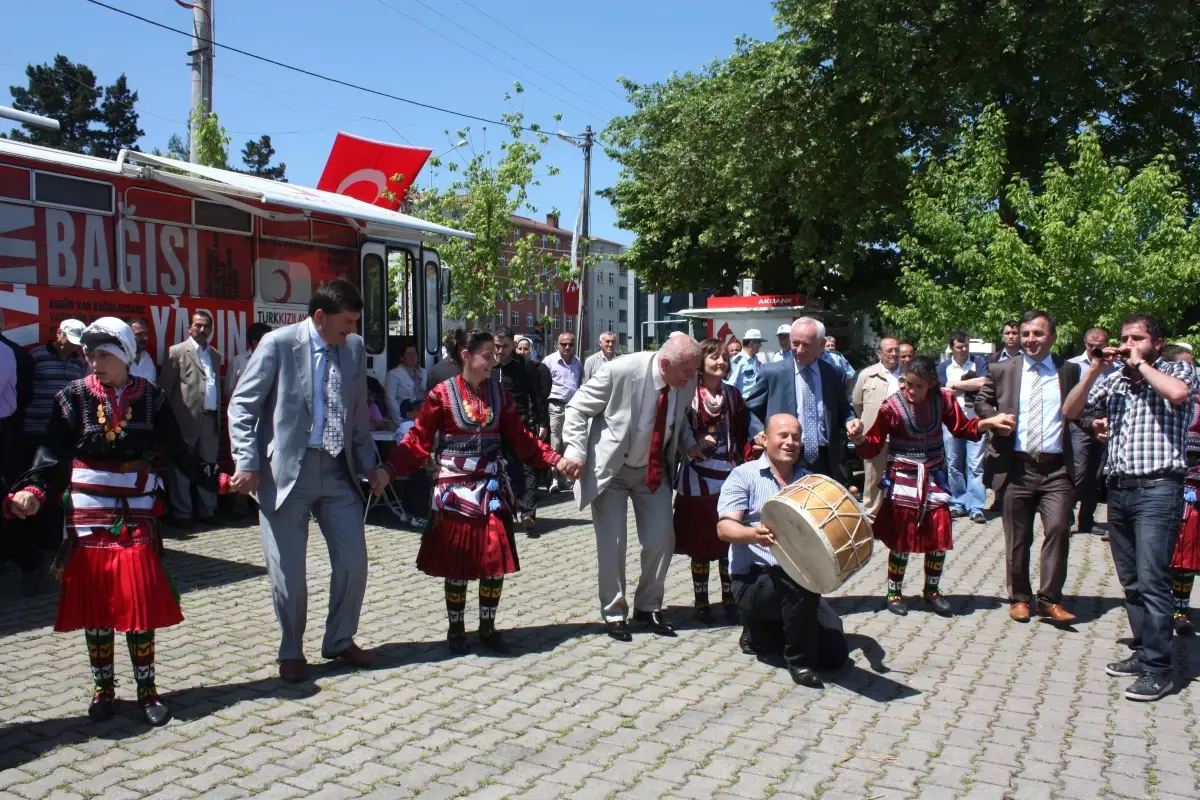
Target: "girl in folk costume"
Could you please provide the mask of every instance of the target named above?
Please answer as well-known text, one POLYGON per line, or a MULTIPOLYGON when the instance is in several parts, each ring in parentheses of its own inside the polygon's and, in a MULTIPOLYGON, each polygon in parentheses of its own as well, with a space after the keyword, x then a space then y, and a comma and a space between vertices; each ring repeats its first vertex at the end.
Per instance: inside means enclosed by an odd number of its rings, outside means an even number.
POLYGON ((888 449, 887 473, 881 483, 885 500, 873 525, 874 536, 889 548, 887 592, 887 610, 903 617, 907 612, 901 588, 910 553, 925 553, 924 601, 940 616, 951 616, 951 607, 938 588, 947 550, 952 549, 952 523, 942 435, 943 424, 955 437, 976 441, 989 429, 1009 433, 1015 426, 1013 415, 998 415, 988 419, 967 419, 952 394, 939 386, 935 362, 920 355, 905 365, 900 390, 885 400, 870 430, 852 439, 861 458, 870 459, 887 443, 888 449))
POLYGON ((88 715, 99 721, 114 716, 114 630, 124 631, 133 665, 142 715, 150 725, 164 725, 171 715, 157 695, 155 680, 155 629, 177 625, 183 618, 177 596, 162 563, 157 515, 162 513, 162 481, 150 469, 157 442, 165 443, 170 460, 191 480, 215 492, 218 486, 216 464, 200 464, 182 439, 164 393, 153 383, 128 373, 138 349, 132 329, 121 320, 105 316, 84 329, 81 342, 93 374, 69 383, 55 398, 47 435, 36 453, 32 467, 17 482, 4 504, 5 515, 23 518, 36 514, 45 502, 61 502, 66 510, 64 543, 54 570, 62 585, 55 631, 85 630, 95 689, 88 715))
MULTIPOLYGON (((1183 517, 1171 564, 1172 589, 1174 600, 1173 622, 1176 633, 1189 636, 1196 632, 1189 615, 1190 594, 1193 588, 1196 573, 1200 571, 1200 481, 1200 398, 1196 398, 1193 404, 1193 418, 1186 436, 1186 457, 1189 470, 1185 479, 1184 490, 1185 499, 1183 517)), ((1192 353, 1178 345, 1166 345, 1161 354, 1165 360, 1185 360, 1194 363, 1192 353)))
POLYGON ((722 342, 716 339, 706 339, 701 344, 702 360, 697 391, 686 413, 686 420, 704 451, 699 457, 685 461, 678 475, 674 508, 675 553, 690 556, 695 596, 695 612, 698 619, 706 623, 713 623, 713 614, 708 598, 711 560, 718 560, 724 612, 727 620, 736 621, 737 611, 728 570, 728 545, 717 537, 717 505, 722 485, 732 469, 747 458, 747 424, 746 409, 740 393, 736 388, 723 382, 730 369, 729 355, 722 342))
POLYGON ((513 529, 514 500, 501 454, 506 447, 540 468, 555 467, 570 479, 578 478, 582 463, 562 457, 528 431, 514 403, 491 373, 497 359, 493 336, 485 331, 471 331, 460 354, 461 374, 437 384, 429 393, 414 426, 389 455, 388 469, 401 477, 420 470, 437 446, 438 471, 432 501, 433 513, 418 554, 417 567, 426 574, 444 578, 449 625, 448 644, 453 653, 466 652, 465 617, 467 581, 479 579, 479 640, 488 648, 502 653, 509 649, 501 633, 494 627, 504 576, 519 569, 513 529))

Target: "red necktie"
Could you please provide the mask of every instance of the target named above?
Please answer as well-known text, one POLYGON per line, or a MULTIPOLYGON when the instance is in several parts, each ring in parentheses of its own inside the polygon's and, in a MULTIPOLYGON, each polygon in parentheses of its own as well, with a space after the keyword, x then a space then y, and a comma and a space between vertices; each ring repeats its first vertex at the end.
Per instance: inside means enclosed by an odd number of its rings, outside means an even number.
POLYGON ((655 421, 650 443, 650 450, 646 473, 646 485, 653 492, 657 490, 662 483, 663 469, 663 454, 667 412, 669 387, 665 387, 661 390, 657 403, 655 421))

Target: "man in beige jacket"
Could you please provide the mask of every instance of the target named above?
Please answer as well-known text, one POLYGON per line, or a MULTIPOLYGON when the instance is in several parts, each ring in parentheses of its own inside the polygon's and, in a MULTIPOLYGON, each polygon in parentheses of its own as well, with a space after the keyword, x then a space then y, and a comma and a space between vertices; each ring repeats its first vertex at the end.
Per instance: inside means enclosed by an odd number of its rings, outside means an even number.
MULTIPOLYGON (((192 316, 188 339, 170 348, 159 375, 159 385, 166 394, 184 441, 194 448, 200 461, 210 463, 218 461, 221 355, 209 344, 213 331, 213 318, 207 311, 197 310, 192 316)), ((217 495, 196 486, 197 507, 194 515, 190 481, 177 469, 172 466, 168 487, 173 523, 180 528, 190 528, 195 522, 210 523, 215 517, 217 509, 217 495)))
MULTIPOLYGON (((899 345, 896 339, 888 337, 881 340, 878 347, 878 362, 860 373, 854 387, 852 401, 855 414, 863 423, 865 430, 869 430, 873 424, 882 403, 899 388, 899 345)), ((886 473, 887 457, 886 444, 875 457, 864 461, 864 506, 873 520, 881 507, 883 496, 879 483, 886 473)))

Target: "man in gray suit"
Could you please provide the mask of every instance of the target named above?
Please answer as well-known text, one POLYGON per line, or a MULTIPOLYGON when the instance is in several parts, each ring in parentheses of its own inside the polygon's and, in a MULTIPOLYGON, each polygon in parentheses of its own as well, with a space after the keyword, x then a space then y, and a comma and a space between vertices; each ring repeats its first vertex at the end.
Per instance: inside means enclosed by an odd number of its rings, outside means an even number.
POLYGON ((281 679, 298 683, 307 676, 302 642, 307 618, 306 552, 310 513, 314 515, 328 546, 332 570, 329 609, 321 656, 361 667, 371 667, 376 656, 353 643, 366 587, 367 565, 359 475, 367 476, 373 493, 380 494, 388 483, 388 472, 378 467, 369 425, 364 344, 356 329, 364 305, 357 288, 344 280, 323 283, 309 302, 309 319, 271 332, 261 340, 238 383, 229 406, 231 448, 236 467, 231 486, 241 493, 257 492, 266 562, 282 636, 278 659, 281 679))
POLYGON ((672 497, 676 462, 686 449, 690 458, 701 452, 684 416, 695 394, 701 357, 698 344, 689 336, 670 337, 659 352, 639 352, 605 363, 567 402, 563 429, 564 457, 585 462, 585 467, 573 490, 581 510, 590 504, 597 542, 600 604, 608 635, 619 641, 630 641, 625 583, 628 503, 633 504, 639 541, 642 545, 641 575, 635 596, 633 618, 661 636, 675 636, 673 628, 661 615, 666 575, 674 548, 672 497))

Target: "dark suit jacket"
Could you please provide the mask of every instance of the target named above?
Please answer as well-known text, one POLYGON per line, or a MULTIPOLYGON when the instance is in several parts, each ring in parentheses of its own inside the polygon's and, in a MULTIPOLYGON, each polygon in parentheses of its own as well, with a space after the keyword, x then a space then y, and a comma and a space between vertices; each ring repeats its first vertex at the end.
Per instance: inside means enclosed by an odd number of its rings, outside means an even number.
POLYGON ((0 343, 11 348, 15 357, 17 369, 17 409, 14 419, 16 430, 23 430, 23 418, 25 410, 33 398, 34 362, 32 355, 23 347, 4 336, 0 333, 0 343))
MULTIPOLYGON (((1019 403, 1025 362, 1023 356, 990 365, 985 384, 975 397, 975 409, 980 418, 987 418, 1000 413, 1013 414, 1019 418, 1019 403)), ((1006 482, 1014 455, 1016 430, 1006 437, 992 433, 987 449, 985 469, 994 491, 1000 491, 1006 482)), ((1052 355, 1053 362, 1057 369, 1061 397, 1063 401, 1080 379, 1079 365, 1065 360, 1056 355, 1052 355)), ((1073 462, 1070 426, 1076 423, 1064 419, 1062 429, 1062 453, 1068 473, 1073 475, 1073 462)))
MULTIPOLYGON (((746 393, 744 400, 749 413, 748 436, 752 438, 765 429, 765 422, 774 414, 785 413, 795 416, 797 408, 795 385, 795 360, 786 359, 763 366, 756 382, 746 393)), ((843 374, 832 365, 822 360, 817 362, 819 366, 828 440, 828 456, 832 478, 846 484, 849 477, 846 470, 847 437, 845 427, 846 420, 853 416, 843 374)))

